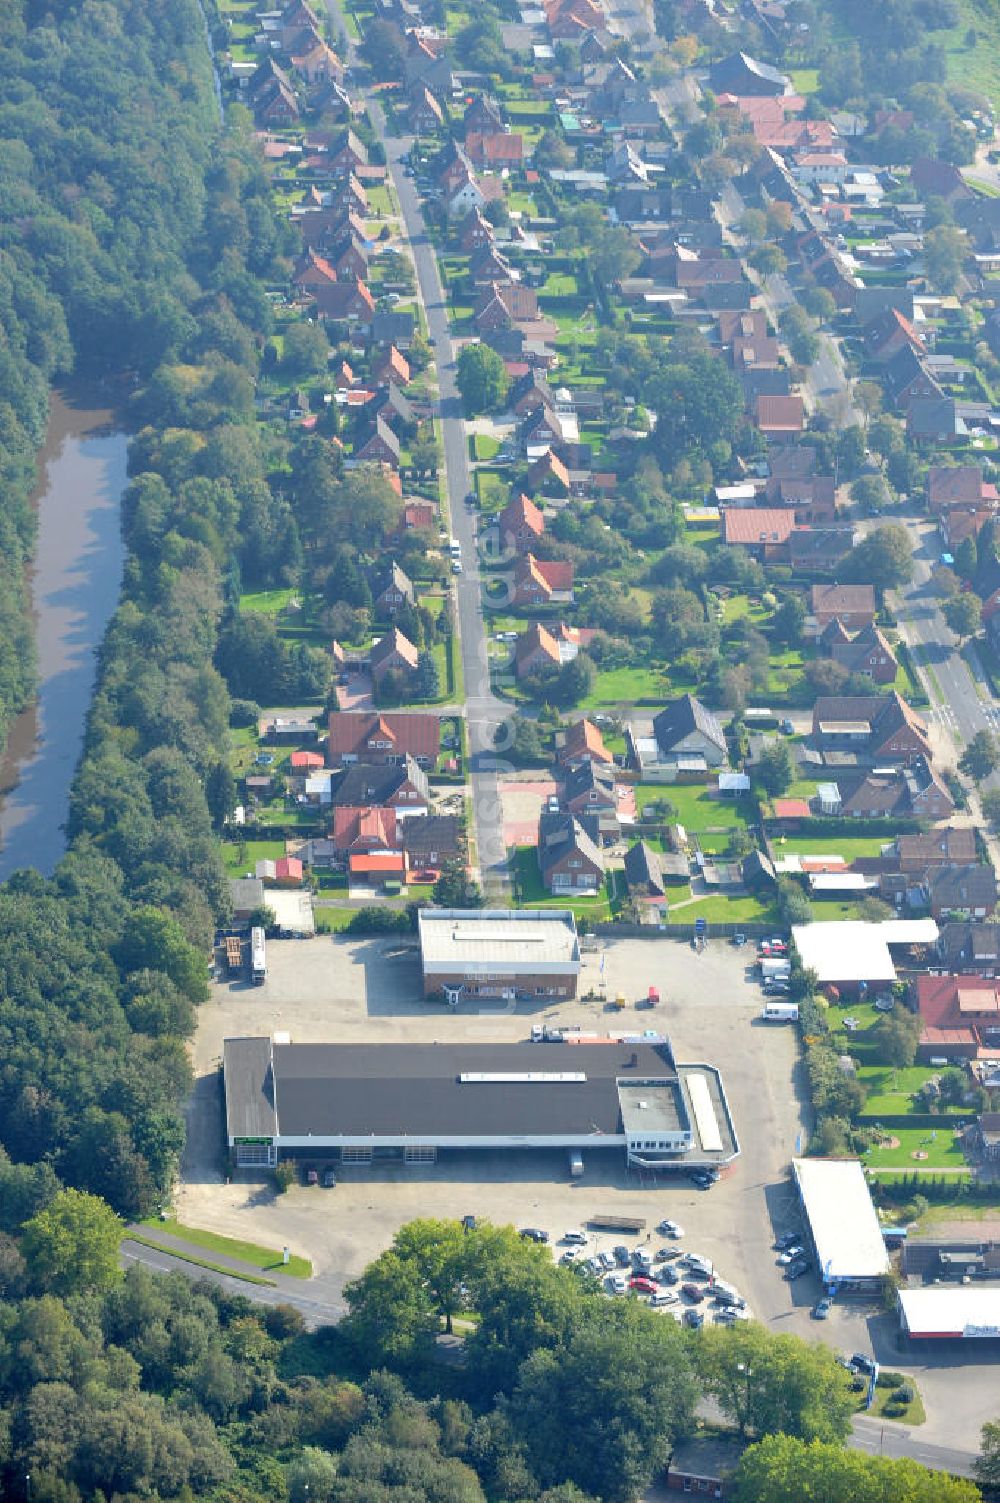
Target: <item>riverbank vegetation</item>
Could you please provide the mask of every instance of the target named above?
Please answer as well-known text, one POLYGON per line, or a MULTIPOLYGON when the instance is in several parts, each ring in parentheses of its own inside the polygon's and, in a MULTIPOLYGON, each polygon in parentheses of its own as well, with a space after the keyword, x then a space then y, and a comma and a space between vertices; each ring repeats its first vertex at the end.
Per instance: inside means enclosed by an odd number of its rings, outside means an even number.
POLYGON ((32 533, 26 505, 33 453, 44 433, 47 383, 70 372, 132 384, 131 418, 142 429, 130 457, 133 480, 123 513, 128 555, 121 603, 100 652, 99 679, 71 804, 68 852, 51 881, 23 870, 0 893, 0 1143, 15 1160, 46 1165, 64 1181, 102 1196, 125 1217, 149 1213, 170 1185, 184 1133, 178 1107, 191 1081, 183 1041, 207 992, 205 954, 229 901, 212 820, 225 791, 229 701, 224 683, 211 664, 225 595, 224 575, 250 513, 264 515, 252 423, 257 344, 269 316, 259 276, 271 269, 287 233, 272 215, 267 177, 251 140, 220 128, 201 14, 194 0, 159 8, 108 0, 63 10, 57 20, 20 3, 4 13, 5 69, 0 88, 5 184, 0 270, 5 348, 0 370, 0 466, 19 486, 6 486, 2 526, 20 541, 17 581, 6 573, 16 549, 0 547, 0 620, 12 619, 0 633, 0 725, 31 684, 28 676, 15 691, 3 657, 26 630, 19 571, 32 533))

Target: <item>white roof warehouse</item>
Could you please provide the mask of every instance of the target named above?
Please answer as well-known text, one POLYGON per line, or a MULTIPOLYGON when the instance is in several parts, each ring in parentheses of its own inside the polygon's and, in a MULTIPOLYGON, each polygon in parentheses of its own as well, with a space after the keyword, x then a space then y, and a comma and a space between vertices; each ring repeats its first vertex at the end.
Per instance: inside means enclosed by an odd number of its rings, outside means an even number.
POLYGON ((793 941, 804 968, 814 971, 821 984, 851 985, 889 983, 896 979, 896 971, 889 946, 933 945, 938 939, 938 927, 933 919, 891 920, 879 923, 859 921, 823 922, 793 926, 793 941))
POLYGON ((506 997, 523 996, 574 998, 581 966, 580 951, 574 916, 570 910, 457 910, 426 908, 419 911, 418 926, 425 996, 444 994, 453 1003, 474 996, 506 997))
POLYGON ((898 1297, 901 1321, 904 1331, 913 1338, 936 1339, 1000 1339, 1000 1287, 979 1287, 971 1285, 948 1288, 928 1288, 901 1291, 898 1297))
POLYGON ((860 1160, 796 1159, 791 1165, 815 1250, 818 1270, 826 1285, 832 1292, 870 1292, 882 1279, 890 1267, 883 1236, 860 1160))

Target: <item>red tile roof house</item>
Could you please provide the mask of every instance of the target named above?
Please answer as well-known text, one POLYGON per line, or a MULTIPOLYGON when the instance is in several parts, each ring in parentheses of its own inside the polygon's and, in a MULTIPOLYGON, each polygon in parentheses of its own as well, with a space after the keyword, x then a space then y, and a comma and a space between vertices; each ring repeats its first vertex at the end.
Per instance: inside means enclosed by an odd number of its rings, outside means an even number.
POLYGON ((816 700, 813 711, 812 740, 816 747, 858 753, 874 765, 901 762, 908 764, 920 758, 930 762, 932 755, 927 726, 898 694, 894 692, 886 696, 822 696, 816 700))
POLYGON ((500 546, 502 555, 526 553, 532 549, 545 532, 545 523, 541 509, 523 493, 518 493, 500 513, 497 519, 500 535, 500 546))
POLYGON ((276 859, 274 866, 274 880, 278 886, 295 888, 301 886, 303 881, 303 864, 301 860, 295 857, 286 856, 276 859))
POLYGON ((458 245, 461 252, 468 254, 495 241, 495 229, 478 207, 470 210, 458 230, 458 245))
POLYGON ((358 324, 362 328, 369 327, 375 311, 375 302, 365 283, 356 277, 322 287, 311 289, 317 309, 324 318, 336 322, 344 321, 358 324))
POLYGON ((373 382, 378 386, 387 386, 394 383, 403 386, 409 383, 411 375, 410 365, 394 344, 390 344, 386 349, 379 351, 373 362, 371 376, 373 382))
POLYGON ((792 510, 751 507, 729 507, 723 514, 723 536, 726 546, 742 546, 751 556, 770 562, 786 561, 788 539, 795 524, 795 516, 792 510))
POLYGON ((518 637, 515 649, 515 674, 520 679, 542 672, 550 668, 557 670, 565 663, 574 659, 581 648, 585 646, 594 635, 593 629, 570 627, 560 621, 550 629, 537 621, 518 637))
POLYGON ((343 857, 358 851, 390 850, 399 848, 401 842, 396 810, 392 808, 361 805, 334 808, 330 839, 337 853, 343 857))
POLYGON ((561 561, 539 561, 529 553, 516 561, 511 604, 520 609, 541 605, 573 602, 574 567, 572 563, 561 561))
POLYGON ((569 470, 551 449, 534 461, 526 473, 522 483, 525 491, 530 493, 564 497, 569 495, 571 486, 569 470))
POLYGON ((331 712, 327 748, 327 762, 331 767, 362 761, 375 764, 402 762, 408 754, 422 767, 433 766, 440 752, 440 723, 437 716, 420 713, 397 714, 356 711, 331 712))
POLYGON ((302 773, 323 768, 325 764, 323 755, 315 751, 293 751, 290 758, 290 766, 292 771, 302 773))
POLYGON ((937 1057, 971 1059, 1000 1056, 1000 982, 978 976, 918 976, 917 981, 918 1012, 923 1026, 918 1047, 918 1057, 922 1063, 937 1057))
POLYGON ((911 322, 896 309, 887 309, 865 326, 864 333, 865 354, 877 364, 886 364, 907 344, 917 355, 926 355, 926 346, 911 322))
POLYGON ((337 269, 324 257, 311 248, 307 248, 297 264, 292 276, 293 285, 301 289, 310 290, 330 286, 338 281, 337 269))
POLYGON ((377 571, 371 582, 374 612, 377 620, 392 619, 404 606, 414 604, 415 594, 413 585, 403 569, 394 561, 377 571))
POLYGON ((995 507, 998 500, 997 486, 985 481, 982 470, 978 465, 930 466, 927 476, 928 509, 938 516, 954 506, 986 503, 995 507))
POLYGON ((476 306, 473 318, 476 328, 481 332, 508 327, 517 322, 532 322, 539 317, 537 294, 534 289, 513 283, 503 284, 493 282, 482 294, 476 306))
POLYGON ((874 585, 843 585, 835 584, 813 584, 810 593, 810 612, 821 631, 837 618, 849 630, 859 630, 874 624, 876 609, 874 585))
POLYGON ((829 653, 831 658, 852 673, 860 674, 871 679, 874 683, 884 685, 894 683, 898 672, 898 664, 890 644, 877 625, 864 628, 846 641, 835 641, 830 644, 829 653))
POLYGON ((756 399, 754 416, 758 427, 764 435, 778 442, 788 441, 798 436, 804 429, 804 405, 801 396, 773 396, 760 394, 756 399))
POLYGON ((521 166, 524 156, 524 141, 522 136, 515 132, 485 133, 471 132, 466 136, 465 147, 470 160, 477 166, 487 168, 511 168, 521 166))
POLYGON ((417 648, 397 627, 393 628, 373 644, 370 654, 370 671, 373 684, 378 685, 388 672, 397 672, 407 674, 416 671, 419 660, 419 653, 417 648))
POLYGON ((556 759, 563 767, 572 767, 588 761, 603 765, 612 765, 614 758, 606 748, 600 729, 589 719, 584 718, 571 724, 564 732, 556 754, 556 759))

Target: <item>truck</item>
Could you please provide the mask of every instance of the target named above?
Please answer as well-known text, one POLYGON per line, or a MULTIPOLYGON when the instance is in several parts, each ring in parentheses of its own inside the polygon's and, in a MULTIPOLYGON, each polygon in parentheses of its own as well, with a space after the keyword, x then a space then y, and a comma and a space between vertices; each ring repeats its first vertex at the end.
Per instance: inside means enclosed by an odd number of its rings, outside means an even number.
POLYGON ((255 926, 251 931, 251 972, 253 985, 262 985, 266 979, 266 953, 264 928, 255 926))
POLYGON ((789 1002, 767 1002, 761 1011, 761 1018, 765 1021, 799 1021, 799 1004, 789 1002))
POLYGON ((227 970, 231 975, 239 972, 242 964, 242 945, 239 936, 229 934, 225 939, 225 949, 227 970))

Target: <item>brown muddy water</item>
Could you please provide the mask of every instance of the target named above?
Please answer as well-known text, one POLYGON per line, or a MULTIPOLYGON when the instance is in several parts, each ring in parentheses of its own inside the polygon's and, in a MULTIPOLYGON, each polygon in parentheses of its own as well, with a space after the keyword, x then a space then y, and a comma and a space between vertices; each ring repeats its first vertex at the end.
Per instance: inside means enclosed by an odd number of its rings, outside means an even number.
POLYGON ((13 723, 0 772, 0 881, 22 866, 50 875, 64 852, 70 786, 80 754, 85 723, 95 681, 95 654, 119 598, 124 554, 120 523, 121 501, 126 482, 127 435, 118 427, 114 409, 94 405, 100 394, 52 393, 48 435, 38 461, 39 479, 34 498, 40 523, 30 580, 37 649, 38 697, 13 723))

